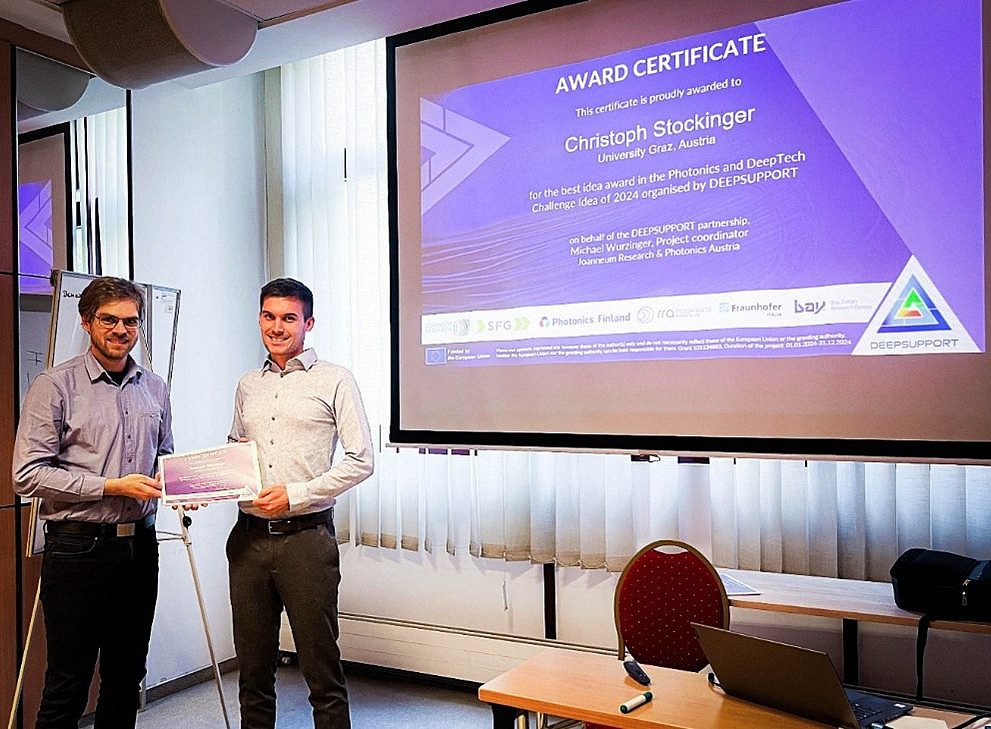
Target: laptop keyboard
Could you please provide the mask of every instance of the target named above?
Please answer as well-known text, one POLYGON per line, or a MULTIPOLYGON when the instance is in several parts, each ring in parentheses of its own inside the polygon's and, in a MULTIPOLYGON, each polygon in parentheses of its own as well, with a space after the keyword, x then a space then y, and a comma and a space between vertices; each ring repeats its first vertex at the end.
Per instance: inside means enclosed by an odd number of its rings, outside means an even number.
POLYGON ((868 707, 855 702, 851 704, 851 705, 856 717, 862 726, 866 725, 869 719, 880 714, 882 712, 873 707, 868 707))

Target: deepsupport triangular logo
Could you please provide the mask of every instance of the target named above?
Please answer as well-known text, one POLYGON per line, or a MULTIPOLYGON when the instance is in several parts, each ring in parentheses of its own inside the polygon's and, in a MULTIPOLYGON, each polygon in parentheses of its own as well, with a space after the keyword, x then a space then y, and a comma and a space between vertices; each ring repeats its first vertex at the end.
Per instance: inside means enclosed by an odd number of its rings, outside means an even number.
POLYGON ((925 289, 913 274, 898 299, 892 307, 878 331, 884 333, 950 330, 950 327, 925 289))
POLYGON ((900 274, 878 306, 853 351, 857 355, 878 355, 923 354, 981 351, 916 258, 911 256, 900 274))

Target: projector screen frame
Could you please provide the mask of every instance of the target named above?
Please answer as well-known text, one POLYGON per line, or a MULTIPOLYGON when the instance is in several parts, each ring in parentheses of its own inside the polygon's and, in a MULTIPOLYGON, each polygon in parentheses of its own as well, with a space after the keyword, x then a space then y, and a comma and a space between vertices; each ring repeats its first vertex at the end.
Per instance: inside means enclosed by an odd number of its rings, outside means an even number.
MULTIPOLYGON (((400 318, 399 166, 397 161, 396 54, 399 48, 453 33, 470 30, 570 5, 594 4, 594 0, 565 1, 559 2, 524 2, 388 38, 386 44, 388 162, 391 316, 391 418, 388 445, 399 447, 466 449, 535 450, 620 453, 635 455, 668 455, 710 457, 725 456, 940 463, 991 464, 991 442, 969 440, 734 436, 669 434, 552 432, 496 430, 474 431, 402 427, 400 358, 403 346, 400 318)), ((843 3, 847 0, 766 0, 755 13, 753 21, 769 17, 765 8, 772 6, 789 7, 782 13, 843 3)), ((987 1, 982 2, 983 41, 982 46, 982 77, 983 97, 986 101, 989 70, 987 47, 987 1)), ((986 102, 983 128, 986 185, 989 152, 986 102)), ((989 269, 987 231, 985 224, 985 291, 988 286, 989 269)), ((985 192, 984 207, 986 221, 989 208, 985 192)))

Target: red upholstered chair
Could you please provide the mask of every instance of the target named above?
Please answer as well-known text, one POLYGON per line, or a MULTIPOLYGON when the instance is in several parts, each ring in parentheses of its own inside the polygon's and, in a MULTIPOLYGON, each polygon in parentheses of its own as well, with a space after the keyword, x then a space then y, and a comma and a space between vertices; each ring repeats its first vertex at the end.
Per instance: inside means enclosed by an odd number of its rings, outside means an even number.
MULTIPOLYGON (((621 574, 615 591, 614 602, 615 621, 618 638, 618 658, 624 661, 627 653, 640 663, 698 672, 708 664, 690 624, 695 622, 728 629, 730 620, 729 603, 722 581, 710 561, 694 547, 676 540, 658 540, 647 545, 634 555, 621 574)), ((605 729, 599 725, 587 724, 587 729, 605 729)))

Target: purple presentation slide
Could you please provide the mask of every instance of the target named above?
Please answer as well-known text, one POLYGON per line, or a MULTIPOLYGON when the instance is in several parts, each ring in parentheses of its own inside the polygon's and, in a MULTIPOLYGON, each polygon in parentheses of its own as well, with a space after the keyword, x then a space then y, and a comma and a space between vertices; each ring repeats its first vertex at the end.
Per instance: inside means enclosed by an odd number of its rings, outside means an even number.
POLYGON ((438 366, 686 358, 933 354, 985 351, 981 1, 856 0, 471 86, 421 99, 422 341, 425 363, 438 366))
POLYGON ((20 278, 21 293, 30 293, 51 294, 52 289, 48 279, 53 267, 53 229, 52 180, 46 180, 39 182, 29 182, 18 185, 18 198, 19 272, 26 275, 20 278))

